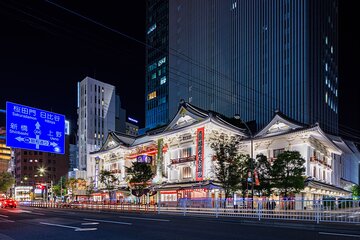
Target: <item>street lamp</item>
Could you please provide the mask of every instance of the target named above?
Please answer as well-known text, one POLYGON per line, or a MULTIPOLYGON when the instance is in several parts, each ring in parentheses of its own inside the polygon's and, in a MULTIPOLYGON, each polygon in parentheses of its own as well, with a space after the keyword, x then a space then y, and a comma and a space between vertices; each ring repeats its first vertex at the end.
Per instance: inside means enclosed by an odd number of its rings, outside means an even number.
MULTIPOLYGON (((44 167, 40 167, 38 168, 39 176, 42 177, 43 177, 45 173, 45 169, 44 167)), ((45 197, 45 200, 47 200, 47 183, 45 186, 45 189, 42 190, 46 192, 44 193, 43 191, 42 195, 43 193, 43 201, 45 197)), ((44 177, 42 180, 44 181, 44 177)))
MULTIPOLYGON (((243 123, 247 129, 250 135, 250 150, 251 172, 251 187, 252 205, 252 209, 254 206, 254 197, 253 199, 254 193, 254 175, 253 177, 254 171, 253 173, 254 169, 253 149, 253 136, 252 132, 248 126, 248 124, 244 121, 241 119, 239 114, 235 114, 234 117, 236 119, 241 121, 241 123, 243 123)), ((247 188, 247 194, 248 192, 248 187, 247 188)), ((246 179, 247 181, 248 183, 248 179, 246 179)), ((248 184, 246 185, 248 186, 248 184)))

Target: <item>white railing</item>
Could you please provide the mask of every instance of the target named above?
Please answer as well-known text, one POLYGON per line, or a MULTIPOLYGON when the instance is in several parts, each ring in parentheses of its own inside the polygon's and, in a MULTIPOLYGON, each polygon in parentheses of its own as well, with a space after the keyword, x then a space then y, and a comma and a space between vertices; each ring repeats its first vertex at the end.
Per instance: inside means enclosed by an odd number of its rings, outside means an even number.
POLYGON ((126 212, 138 212, 164 214, 199 215, 218 217, 228 217, 249 218, 261 220, 264 219, 287 220, 308 221, 319 223, 326 222, 360 223, 360 201, 358 200, 270 200, 260 200, 242 199, 235 201, 231 200, 227 200, 225 205, 224 200, 204 199, 188 199, 184 198, 177 201, 163 202, 154 205, 144 204, 136 204, 120 202, 103 204, 103 202, 77 203, 57 203, 35 202, 24 202, 20 205, 35 207, 60 208, 67 208, 95 210, 104 210, 126 212))

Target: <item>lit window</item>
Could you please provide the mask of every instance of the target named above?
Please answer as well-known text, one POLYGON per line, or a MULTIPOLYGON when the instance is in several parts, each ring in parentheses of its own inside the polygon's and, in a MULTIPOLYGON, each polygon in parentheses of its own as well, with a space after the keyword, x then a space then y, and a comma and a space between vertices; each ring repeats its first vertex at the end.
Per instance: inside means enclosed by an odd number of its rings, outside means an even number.
POLYGON ((328 93, 326 91, 325 97, 325 101, 327 104, 328 100, 328 93))
POLYGON ((151 75, 151 79, 155 79, 156 77, 156 72, 151 75))
POLYGON ((325 63, 325 71, 328 71, 328 65, 329 64, 325 63))
POLYGON ((335 93, 336 98, 338 95, 338 90, 336 88, 335 93))
POLYGON ((328 37, 326 35, 325 39, 325 43, 327 46, 328 42, 328 37))
POLYGON ((152 64, 148 67, 148 71, 152 71, 152 70, 156 69, 157 65, 158 64, 154 63, 152 64))
POLYGON ((331 46, 331 50, 330 48, 332 55, 333 53, 333 46, 331 46))
POLYGON ((167 79, 166 80, 166 76, 162 77, 160 81, 160 85, 165 84, 167 79))
POLYGON ((328 80, 326 76, 325 78, 325 84, 327 85, 328 84, 328 80))
POLYGON ((151 26, 150 27, 147 32, 147 34, 149 34, 155 30, 157 26, 156 23, 151 26))
POLYGON ((154 91, 148 94, 148 100, 150 100, 154 98, 156 98, 157 94, 156 96, 156 91, 154 91))
POLYGON ((159 99, 159 105, 166 103, 166 97, 163 97, 159 99))
POLYGON ((158 61, 158 67, 159 67, 166 62, 166 57, 163 58, 158 61))
POLYGON ((191 168, 189 167, 184 167, 183 170, 183 178, 186 179, 193 177, 192 176, 191 172, 191 168))
POLYGON ((192 154, 192 148, 190 147, 188 148, 181 149, 180 153, 180 157, 184 158, 185 157, 190 157, 192 154))

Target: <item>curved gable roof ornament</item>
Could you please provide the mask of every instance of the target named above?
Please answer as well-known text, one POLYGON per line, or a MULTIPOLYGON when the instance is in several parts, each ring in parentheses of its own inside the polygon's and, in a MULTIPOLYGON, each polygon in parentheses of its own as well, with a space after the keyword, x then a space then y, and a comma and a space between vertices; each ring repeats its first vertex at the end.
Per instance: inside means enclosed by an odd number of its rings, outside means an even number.
POLYGON ((166 128, 163 131, 163 132, 174 129, 193 124, 195 122, 199 122, 209 118, 209 112, 202 109, 196 107, 186 102, 182 99, 181 99, 179 103, 179 107, 177 112, 166 128))
POLYGON ((278 109, 276 110, 275 110, 273 119, 262 129, 257 133, 256 133, 254 137, 260 137, 274 135, 282 134, 288 132, 298 129, 306 128, 310 126, 307 125, 299 122, 295 120, 288 117, 280 111, 278 109))

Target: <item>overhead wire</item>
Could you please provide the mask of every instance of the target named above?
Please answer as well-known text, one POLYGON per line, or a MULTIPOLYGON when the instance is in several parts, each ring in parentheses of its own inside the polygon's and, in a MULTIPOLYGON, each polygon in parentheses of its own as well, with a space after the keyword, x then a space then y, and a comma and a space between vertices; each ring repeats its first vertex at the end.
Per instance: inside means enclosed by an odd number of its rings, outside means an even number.
MULTIPOLYGON (((234 92, 212 83, 201 84, 203 83, 193 81, 195 79, 202 81, 203 79, 198 78, 191 75, 173 67, 169 66, 169 75, 170 73, 186 80, 192 80, 192 83, 194 83, 204 88, 214 89, 212 88, 215 87, 219 90, 221 90, 224 94, 229 93, 229 99, 236 99, 248 103, 248 104, 244 105, 248 108, 250 107, 247 105, 253 103, 250 99, 246 99, 243 97, 231 95, 230 94, 234 92), (186 76, 181 75, 181 73, 185 74, 186 76), (173 72, 176 71, 177 73, 173 72)), ((45 1, 75 15, 93 23, 108 30, 116 33, 120 35, 136 42, 146 47, 152 48, 157 50, 161 52, 164 52, 164 50, 159 49, 121 32, 117 30, 83 15, 62 6, 61 5, 48 0, 45 1)), ((173 48, 168 48, 176 53, 172 53, 169 51, 164 53, 169 54, 174 55, 181 58, 185 61, 189 63, 202 68, 214 74, 214 76, 220 77, 220 79, 224 79, 233 80, 228 76, 218 71, 217 70, 198 62, 197 61, 173 48)), ((244 87, 259 94, 263 95, 273 99, 278 100, 271 95, 259 91, 244 84, 239 83, 244 87)), ((198 87, 193 87, 199 92, 206 94, 209 93, 198 87)), ((219 95, 219 97, 230 104, 234 104, 232 101, 219 95)), ((184 86, 188 86, 186 82, 182 81, 184 86)), ((273 111, 273 109, 269 109, 267 106, 267 110, 273 111)), ((181 82, 177 77, 176 81, 181 82)), ((263 109, 265 109, 264 106, 259 106, 263 109)), ((340 131, 346 132, 340 129, 340 131)), ((350 129, 349 127, 346 128, 350 129)))

